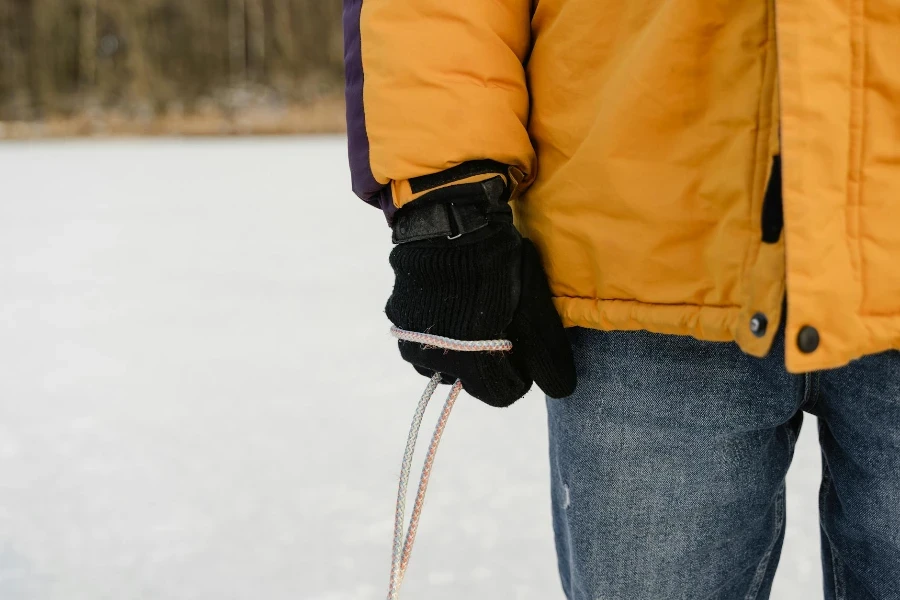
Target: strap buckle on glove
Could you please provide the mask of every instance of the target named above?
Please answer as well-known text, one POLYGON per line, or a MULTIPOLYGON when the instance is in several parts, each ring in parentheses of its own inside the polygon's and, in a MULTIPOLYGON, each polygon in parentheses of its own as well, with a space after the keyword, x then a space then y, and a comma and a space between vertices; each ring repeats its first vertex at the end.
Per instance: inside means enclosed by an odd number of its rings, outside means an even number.
POLYGON ((508 204, 508 190, 502 178, 498 176, 483 182, 458 186, 453 189, 453 198, 451 202, 443 198, 444 190, 437 190, 415 201, 415 208, 400 209, 394 217, 393 228, 393 243, 398 244, 437 238, 455 239, 482 229, 492 222, 512 222, 512 214, 508 204))

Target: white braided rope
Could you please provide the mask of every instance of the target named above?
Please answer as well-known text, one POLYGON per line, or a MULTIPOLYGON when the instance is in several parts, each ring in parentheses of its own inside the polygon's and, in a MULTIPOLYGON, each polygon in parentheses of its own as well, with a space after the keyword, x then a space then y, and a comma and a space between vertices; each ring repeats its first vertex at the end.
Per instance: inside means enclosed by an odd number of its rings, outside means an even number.
MULTIPOLYGON (((412 462, 419 431, 427 406, 442 378, 441 373, 435 373, 419 400, 409 432, 402 462, 395 515, 391 569, 388 600, 397 600, 410 558, 417 531, 428 483, 440 441, 451 411, 463 387, 458 379, 451 388, 432 436, 421 475, 409 525, 404 537, 406 499, 412 462)), ((390 331, 397 339, 421 343, 426 346, 460 351, 508 351, 513 347, 508 340, 464 341, 426 334, 406 331, 393 326, 390 331)))
POLYGON ((512 350, 512 343, 507 340, 483 340, 479 341, 457 340, 441 336, 425 333, 406 331, 394 326, 391 330, 391 334, 398 339, 422 344, 423 346, 463 352, 500 352, 512 350))

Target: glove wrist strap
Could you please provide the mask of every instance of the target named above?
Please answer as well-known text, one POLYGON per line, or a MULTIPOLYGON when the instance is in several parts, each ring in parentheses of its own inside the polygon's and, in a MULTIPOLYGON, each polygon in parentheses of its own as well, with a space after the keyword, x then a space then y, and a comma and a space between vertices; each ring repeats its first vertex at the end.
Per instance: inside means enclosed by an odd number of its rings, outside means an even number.
POLYGON ((483 182, 436 190, 400 209, 394 217, 392 239, 395 244, 442 238, 455 239, 482 229, 491 223, 500 222, 512 223, 512 212, 508 204, 509 192, 502 178, 498 176, 483 182))

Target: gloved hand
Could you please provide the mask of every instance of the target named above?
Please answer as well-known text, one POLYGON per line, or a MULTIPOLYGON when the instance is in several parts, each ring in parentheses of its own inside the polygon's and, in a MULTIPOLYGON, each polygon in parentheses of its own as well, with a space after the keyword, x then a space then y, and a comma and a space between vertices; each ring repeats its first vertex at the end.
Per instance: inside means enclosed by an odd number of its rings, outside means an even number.
POLYGON ((549 397, 560 398, 570 395, 577 384, 570 344, 554 305, 537 250, 531 242, 521 237, 509 219, 494 219, 476 231, 451 239, 446 236, 398 244, 391 252, 390 261, 396 276, 393 293, 387 303, 386 314, 393 324, 404 330, 438 335, 461 340, 509 339, 514 344, 511 352, 457 352, 425 347, 415 342, 399 341, 400 354, 423 375, 443 374, 445 384, 460 379, 467 393, 495 407, 509 406, 528 392, 534 380, 549 397))

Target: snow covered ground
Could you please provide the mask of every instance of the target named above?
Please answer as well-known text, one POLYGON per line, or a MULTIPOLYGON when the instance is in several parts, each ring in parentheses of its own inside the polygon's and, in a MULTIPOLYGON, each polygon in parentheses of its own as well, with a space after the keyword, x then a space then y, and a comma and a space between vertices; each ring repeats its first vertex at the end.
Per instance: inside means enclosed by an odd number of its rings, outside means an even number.
MULTIPOLYGON (((424 382, 397 357, 381 307, 390 290, 389 233, 379 212, 362 206, 350 193, 342 138, 260 140, 177 140, 0 144, 0 599, 6 600, 227 600, 359 600, 384 598, 397 474, 409 419, 424 382)), ((551 536, 543 401, 534 395, 502 413, 463 397, 445 435, 404 594, 409 599, 561 600, 551 536)), ((812 419, 807 420, 789 480, 789 526, 774 598, 792 600, 820 597, 816 495, 820 467, 812 419)))

